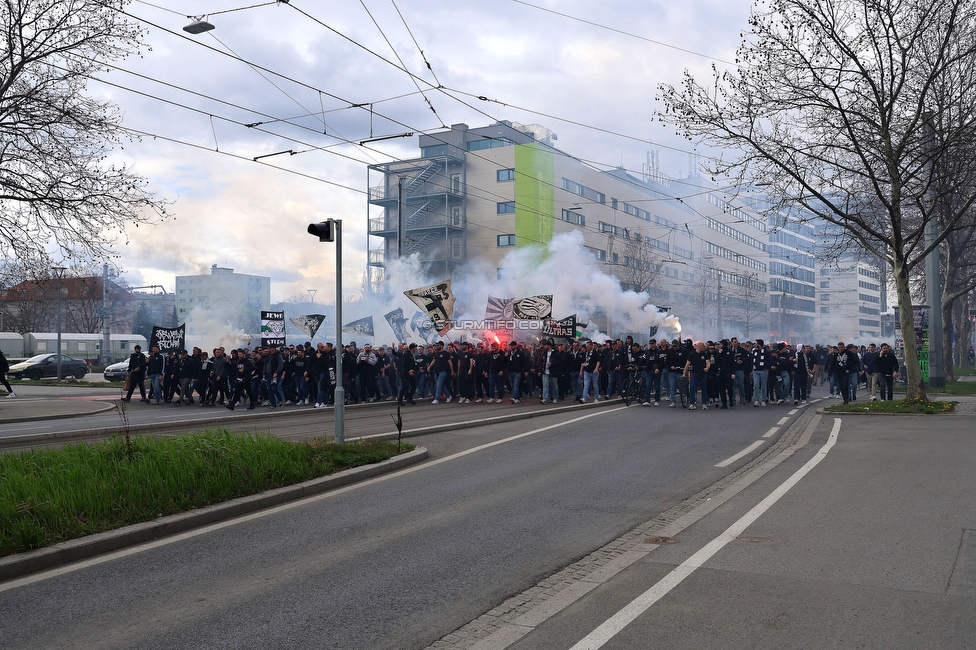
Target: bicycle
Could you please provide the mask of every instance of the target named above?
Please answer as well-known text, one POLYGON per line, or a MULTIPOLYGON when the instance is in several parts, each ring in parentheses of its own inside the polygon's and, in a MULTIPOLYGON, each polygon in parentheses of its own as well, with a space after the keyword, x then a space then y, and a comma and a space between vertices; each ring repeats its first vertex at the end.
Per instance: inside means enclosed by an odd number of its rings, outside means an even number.
POLYGON ((629 375, 623 381, 621 392, 621 398, 624 402, 625 406, 629 406, 631 402, 635 400, 640 403, 644 394, 646 381, 643 373, 635 366, 628 366, 629 375))
POLYGON ((678 392, 680 401, 682 408, 687 409, 690 403, 689 394, 689 387, 690 381, 688 375, 683 373, 679 380, 678 392))

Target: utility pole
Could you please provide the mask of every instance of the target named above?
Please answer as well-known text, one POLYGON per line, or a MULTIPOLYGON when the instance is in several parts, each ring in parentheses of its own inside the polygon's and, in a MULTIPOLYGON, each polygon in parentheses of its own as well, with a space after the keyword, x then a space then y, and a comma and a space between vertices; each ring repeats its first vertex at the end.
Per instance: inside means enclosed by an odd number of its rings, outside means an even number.
POLYGON ((110 316, 108 302, 108 294, 109 264, 103 263, 103 299, 101 319, 102 321, 102 342, 100 358, 99 359, 102 365, 107 366, 110 362, 111 343, 110 342, 110 316))

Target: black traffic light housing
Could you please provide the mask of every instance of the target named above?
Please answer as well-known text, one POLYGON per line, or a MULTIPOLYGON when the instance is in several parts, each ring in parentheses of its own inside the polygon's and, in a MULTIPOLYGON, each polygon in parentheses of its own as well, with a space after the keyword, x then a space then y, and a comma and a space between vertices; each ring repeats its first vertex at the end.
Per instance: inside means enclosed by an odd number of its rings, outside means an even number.
POLYGON ((318 237, 320 242, 331 242, 335 241, 335 225, 334 220, 330 219, 329 220, 317 223, 312 223, 308 225, 307 232, 310 234, 318 237))

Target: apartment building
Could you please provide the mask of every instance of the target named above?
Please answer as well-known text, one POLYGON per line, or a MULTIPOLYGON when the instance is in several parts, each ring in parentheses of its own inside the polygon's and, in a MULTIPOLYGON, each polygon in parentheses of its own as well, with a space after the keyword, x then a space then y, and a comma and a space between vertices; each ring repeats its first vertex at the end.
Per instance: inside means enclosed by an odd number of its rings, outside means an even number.
POLYGON ((176 306, 178 322, 185 322, 195 310, 202 310, 209 319, 228 323, 251 334, 260 333, 260 311, 270 309, 271 277, 235 273, 234 269, 219 267, 214 264, 209 275, 176 276, 176 306))

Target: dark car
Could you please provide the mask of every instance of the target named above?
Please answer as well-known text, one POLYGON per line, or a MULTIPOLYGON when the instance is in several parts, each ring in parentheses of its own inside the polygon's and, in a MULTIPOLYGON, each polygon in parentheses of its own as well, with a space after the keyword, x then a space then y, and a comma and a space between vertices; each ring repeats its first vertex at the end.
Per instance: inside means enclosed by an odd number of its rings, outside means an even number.
MULTIPOLYGON (((8 378, 19 379, 25 378, 33 380, 38 380, 44 377, 53 377, 57 376, 58 354, 50 353, 35 356, 23 362, 11 365, 7 373, 8 378)), ((62 354, 60 358, 61 362, 61 378, 72 376, 79 379, 83 378, 88 371, 88 366, 84 361, 62 354)))

